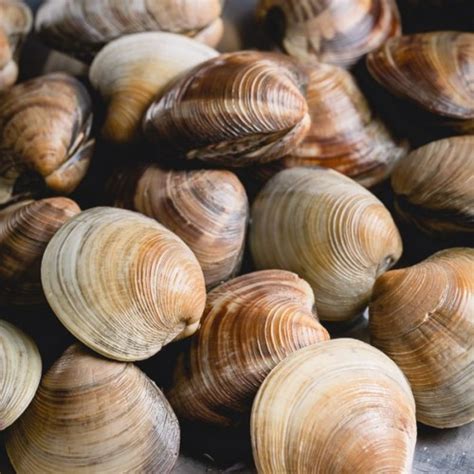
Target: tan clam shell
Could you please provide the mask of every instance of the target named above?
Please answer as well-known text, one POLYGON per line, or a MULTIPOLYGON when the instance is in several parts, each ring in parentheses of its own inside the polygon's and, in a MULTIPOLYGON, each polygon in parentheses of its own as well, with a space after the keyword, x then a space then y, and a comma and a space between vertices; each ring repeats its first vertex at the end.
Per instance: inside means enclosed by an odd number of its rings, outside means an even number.
POLYGON ((410 472, 413 459, 416 439, 415 405, 410 388, 403 374, 393 362, 381 352, 367 344, 353 339, 337 339, 306 347, 290 355, 273 370, 262 385, 253 404, 251 422, 252 446, 257 469, 260 474, 281 473, 303 474, 312 473, 401 473, 410 472))
POLYGON ((462 136, 439 140, 419 148, 401 160, 394 169, 391 182, 395 197, 395 207, 398 213, 406 220, 413 223, 425 233, 438 237, 463 236, 472 237, 474 233, 474 136, 462 136))
POLYGON ((309 285, 295 274, 279 270, 270 270, 247 274, 234 279, 209 292, 205 313, 199 330, 193 339, 189 351, 182 355, 175 369, 173 385, 167 395, 178 416, 189 419, 221 425, 239 424, 250 410, 251 403, 259 387, 272 368, 291 353, 305 346, 329 339, 328 333, 319 323, 314 309, 314 296, 309 285))
POLYGON ((178 338, 190 335, 197 329, 205 304, 205 286, 202 271, 193 253, 176 235, 155 221, 137 213, 120 209, 101 207, 87 210, 70 220, 57 232, 48 245, 43 258, 41 271, 44 292, 53 311, 70 332, 82 342, 97 352, 111 358, 126 361, 145 359, 155 354, 164 345, 178 338))
POLYGON ((32 13, 26 4, 20 1, 14 0, 0 0, 0 91, 9 87, 16 82, 18 74, 18 68, 17 61, 22 43, 24 39, 31 29, 33 21, 32 13))
POLYGON ((257 268, 280 268, 297 273, 311 285, 314 291, 320 319, 335 321, 348 320, 360 314, 368 303, 375 279, 400 258, 402 251, 402 242, 398 231, 389 212, 375 196, 357 183, 335 171, 321 168, 312 169, 294 168, 279 173, 269 181, 259 194, 253 205, 251 214, 250 243, 253 258, 257 268))
POLYGON ((243 186, 235 174, 224 170, 203 170, 181 171, 164 170, 155 165, 150 165, 133 170, 127 169, 116 172, 109 181, 110 194, 114 206, 133 210, 155 219, 173 232, 185 242, 195 254, 203 271, 207 288, 213 287, 235 275, 240 267, 244 247, 249 210, 247 197, 243 186))
POLYGON ((278 38, 285 50, 302 61, 322 62, 346 67, 350 66, 367 53, 381 45, 387 38, 399 34, 401 30, 398 9, 394 0, 305 0, 260 0, 257 13, 260 18, 268 22, 272 33, 281 29, 282 38, 278 38), (272 23, 276 20, 277 25, 272 23))
POLYGON ((36 30, 45 42, 55 48, 83 58, 89 59, 107 43, 124 35, 149 31, 161 31, 181 34, 201 40, 213 47, 218 43, 222 34, 222 21, 220 17, 222 6, 220 0, 47 0, 41 5, 36 18, 36 30))
POLYGON ((106 138, 115 142, 129 142, 137 138, 141 129, 141 124, 144 114, 155 98, 160 96, 167 85, 181 74, 200 63, 218 55, 217 51, 199 42, 181 35, 160 32, 156 33, 150 32, 124 36, 110 43, 99 52, 92 63, 89 75, 91 83, 98 90, 109 104, 103 133, 106 138))
POLYGON ((425 424, 440 428, 455 427, 474 421, 474 380, 473 376, 474 346, 474 249, 464 248, 453 248, 435 254, 426 260, 412 267, 389 271, 380 277, 375 284, 373 297, 370 307, 370 323, 371 343, 386 353, 403 371, 411 384, 417 405, 417 419, 425 424))
POLYGON ((70 218, 81 211, 79 207, 74 201, 67 198, 55 197, 36 201, 24 201, 0 211, 0 304, 34 305, 45 302, 41 285, 40 270, 43 253, 48 243, 57 230, 70 218))
POLYGON ((16 421, 29 405, 34 396, 40 382, 42 365, 40 355, 36 345, 32 339, 16 327, 4 320, 0 320, 0 431, 8 427, 16 421))
POLYGON ((310 123, 306 101, 302 93, 307 79, 302 69, 291 59, 275 53, 245 51, 221 55, 198 66, 188 73, 148 109, 144 122, 144 131, 149 140, 157 144, 161 154, 199 160, 231 167, 238 167, 275 160, 289 153, 301 142, 308 130, 310 123))
POLYGON ((266 165, 258 171, 261 176, 270 176, 283 169, 301 166, 308 167, 321 166, 334 169, 352 178, 364 186, 370 187, 385 179, 389 175, 396 162, 407 153, 406 143, 397 143, 382 121, 375 116, 352 75, 342 68, 324 64, 319 64, 309 67, 309 79, 306 97, 312 122, 308 133, 299 146, 288 156, 277 162, 266 165))
POLYGON ((179 452, 179 424, 169 404, 156 385, 134 365, 106 360, 77 344, 70 347, 43 377, 38 392, 29 408, 12 429, 6 443, 8 455, 17 473, 93 473, 146 472, 167 473, 171 471, 179 452))
POLYGON ((396 95, 414 102, 422 108, 436 114, 457 119, 474 119, 474 89, 470 86, 474 72, 474 33, 449 32, 438 32, 414 34, 390 39, 378 50, 370 54, 367 58, 367 66, 372 76, 383 86, 396 95))
POLYGON ((78 80, 65 74, 58 73, 44 76, 18 84, 3 94, 0 112, 0 204, 7 203, 19 197, 43 194, 46 188, 57 193, 68 194, 74 190, 86 173, 91 158, 94 141, 88 139, 92 122, 91 100, 86 90, 78 80))

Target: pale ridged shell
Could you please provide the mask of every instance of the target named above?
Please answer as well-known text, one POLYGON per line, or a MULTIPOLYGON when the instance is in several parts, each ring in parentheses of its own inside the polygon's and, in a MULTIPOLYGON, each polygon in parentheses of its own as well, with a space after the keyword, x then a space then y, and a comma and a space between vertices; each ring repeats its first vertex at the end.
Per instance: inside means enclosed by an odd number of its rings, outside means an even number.
POLYGON ((366 187, 373 186, 387 177, 398 160, 407 153, 406 143, 397 143, 387 128, 372 112, 367 102, 350 73, 335 66, 320 64, 309 69, 309 82, 306 96, 312 123, 309 131, 302 143, 289 156, 258 171, 262 176, 274 174, 282 169, 300 166, 310 167, 321 166, 334 169, 354 179, 366 187))
POLYGON ((182 355, 175 370, 173 386, 167 395, 178 415, 184 418, 222 425, 241 423, 250 410, 251 402, 263 380, 276 364, 294 351, 311 344, 329 339, 329 335, 319 323, 314 309, 314 296, 309 285, 294 274, 279 270, 270 270, 244 275, 222 285, 209 293, 205 313, 199 330, 192 341, 190 350, 182 355))
POLYGON ((14 0, 0 0, 0 91, 9 87, 16 82, 18 74, 18 68, 17 61, 22 43, 24 39, 31 29, 33 20, 31 12, 27 5, 20 1, 14 0))
POLYGON ((106 138, 115 142, 129 142, 138 138, 144 114, 155 98, 160 96, 167 85, 181 74, 200 63, 218 55, 217 51, 192 39, 169 33, 141 33, 125 36, 110 43, 99 52, 91 66, 89 76, 91 82, 109 104, 106 121, 102 132, 106 138))
POLYGON ((254 202, 251 215, 250 242, 253 258, 257 268, 280 268, 297 273, 311 285, 314 291, 320 319, 337 321, 350 319, 360 314, 368 303, 375 279, 400 258, 402 251, 402 242, 398 231, 388 211, 376 197, 357 183, 335 171, 321 168, 315 169, 296 168, 280 172, 267 183, 254 202))
POLYGON ((207 287, 212 287, 232 277, 240 267, 244 246, 249 210, 245 190, 236 175, 228 171, 220 170, 166 171, 154 165, 133 170, 125 169, 114 174, 109 181, 110 192, 114 206, 137 211, 155 219, 173 232, 185 242, 195 254, 202 268, 207 287))
POLYGON ((38 350, 32 339, 14 326, 0 319, 0 432, 16 421, 28 406, 36 393, 41 377, 41 358, 38 350))
POLYGON ((251 431, 253 452, 258 472, 262 474, 288 473, 297 474, 316 473, 320 474, 355 473, 406 473, 411 471, 416 439, 415 405, 410 388, 402 373, 392 361, 381 352, 367 344, 353 339, 338 339, 313 345, 300 350, 289 356, 272 371, 260 388, 252 408, 251 431))
POLYGON ((272 161, 289 153, 301 142, 308 130, 310 123, 307 104, 302 92, 307 79, 306 74, 290 59, 282 55, 258 52, 239 52, 222 55, 199 65, 178 82, 159 100, 153 103, 146 113, 144 125, 146 136, 157 144, 161 154, 199 160, 234 167, 272 161))
POLYGON ((470 240, 474 234, 474 136, 464 136, 445 139, 433 142, 414 151, 400 161, 394 169, 391 180, 392 187, 395 195, 395 207, 401 216, 427 233, 437 237, 446 238, 452 236, 465 236, 470 240))
POLYGON ((68 75, 59 73, 40 77, 15 86, 2 95, 2 106, 0 110, 0 204, 6 203, 21 196, 34 196, 44 193, 46 188, 58 193, 68 194, 74 190, 86 173, 93 150, 93 140, 88 139, 92 122, 91 100, 86 90, 79 81, 68 75))
POLYGON ((413 101, 419 106, 433 113, 457 119, 474 119, 474 90, 472 83, 474 76, 474 34, 457 32, 433 32, 404 36, 388 40, 379 50, 372 53, 367 57, 367 67, 374 78, 383 86, 396 95, 413 101))
POLYGON ((162 346, 178 338, 190 335, 197 329, 205 304, 205 286, 202 271, 192 251, 173 233, 155 221, 137 213, 126 210, 102 207, 87 210, 70 220, 57 232, 48 245, 44 255, 41 270, 43 287, 48 301, 56 315, 71 333, 89 347, 110 358, 128 361, 148 358, 160 350, 162 346))
POLYGON ((55 48, 83 58, 90 58, 108 42, 127 34, 151 31, 162 31, 181 34, 201 40, 214 47, 219 41, 223 31, 220 17, 222 5, 220 0, 46 0, 39 10, 36 19, 36 29, 40 36, 46 43, 55 48))
POLYGON ((324 62, 346 67, 352 65, 367 53, 378 47, 389 37, 399 34, 401 30, 398 10, 395 0, 260 0, 257 14, 262 19, 266 18, 272 33, 281 33, 282 38, 277 38, 287 52, 303 61, 324 62))
POLYGON ((0 211, 0 304, 34 305, 45 302, 44 296, 41 285, 40 273, 41 261, 45 248, 52 237, 65 222, 80 211, 79 206, 72 200, 60 197, 33 201, 25 201, 0 211))
POLYGON ((11 430, 6 445, 8 454, 17 473, 83 473, 112 474, 130 472, 169 473, 177 458, 179 447, 179 425, 170 405, 154 383, 133 365, 107 360, 90 352, 81 346, 75 345, 68 349, 43 378, 35 398, 26 412, 11 430))
POLYGON ((420 263, 408 268, 390 271, 380 277, 375 284, 373 298, 370 307, 370 324, 371 342, 393 359, 403 371, 411 384, 417 405, 417 419, 425 424, 441 428, 461 426, 474 420, 474 249, 456 248, 440 252, 420 263))

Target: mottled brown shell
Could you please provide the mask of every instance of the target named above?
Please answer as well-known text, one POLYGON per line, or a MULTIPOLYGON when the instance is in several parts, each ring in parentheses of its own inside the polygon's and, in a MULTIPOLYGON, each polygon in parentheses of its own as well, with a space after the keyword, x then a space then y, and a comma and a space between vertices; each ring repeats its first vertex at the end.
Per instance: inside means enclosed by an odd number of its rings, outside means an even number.
POLYGON ((390 39, 378 50, 367 56, 367 66, 372 76, 384 87, 394 94, 414 102, 422 108, 435 114, 456 119, 470 120, 472 130, 474 117, 474 89, 472 85, 474 74, 474 34, 447 31, 408 35, 390 39))
POLYGON ((222 6, 220 0, 46 0, 40 8, 36 18, 36 30, 42 39, 52 47, 79 57, 89 59, 107 43, 124 35, 149 31, 161 31, 182 34, 196 39, 215 47, 223 34, 223 26, 220 17, 222 6))
POLYGON ((464 136, 444 139, 433 142, 412 152, 398 163, 393 172, 391 182, 395 197, 395 208, 402 217, 409 222, 414 224, 427 234, 444 239, 454 237, 471 239, 474 235, 474 136, 464 136))
POLYGON ((235 275, 240 267, 244 246, 249 211, 247 197, 243 186, 235 174, 222 170, 166 171, 155 165, 151 165, 134 169, 124 169, 115 173, 108 182, 110 198, 114 206, 134 210, 153 218, 172 231, 186 243, 195 254, 202 268, 207 287, 213 287, 235 275))
POLYGON ((314 308, 314 296, 308 284, 294 274, 279 270, 270 270, 247 274, 222 285, 209 293, 205 312, 200 329, 193 339, 190 349, 182 355, 175 370, 173 386, 167 395, 179 417, 221 425, 239 424, 245 419, 258 388, 270 371, 282 360, 297 349, 328 339, 329 335, 319 323, 314 308))
POLYGON ((40 273, 41 261, 45 248, 52 237, 65 222, 76 214, 80 212, 79 206, 72 200, 61 197, 57 197, 34 201, 23 201, 0 211, 0 304, 33 305, 45 303, 44 296, 41 285, 40 273))
POLYGON ((35 398, 26 412, 10 431, 6 444, 8 454, 16 473, 96 473, 113 474, 119 472, 138 472, 169 473, 178 457, 180 435, 178 422, 168 402, 155 384, 134 365, 107 360, 77 344, 70 347, 51 368, 43 378, 35 398))
POLYGON ((308 130, 310 123, 307 104, 302 92, 307 79, 306 74, 290 59, 282 55, 258 52, 237 52, 223 55, 197 66, 170 89, 162 98, 151 105, 145 117, 144 130, 147 137, 158 145, 160 155, 180 156, 187 159, 195 159, 231 167, 236 167, 272 161, 289 153, 301 142, 308 130))
POLYGON ((0 111, 0 204, 4 204, 21 197, 41 195, 47 190, 66 195, 74 190, 86 173, 93 150, 93 140, 88 140, 92 121, 91 100, 86 90, 79 81, 68 75, 59 73, 40 77, 15 86, 1 96, 2 104, 0 111))
POLYGON ((387 38, 399 34, 401 30, 398 10, 395 0, 260 0, 257 15, 267 23, 268 30, 288 53, 305 62, 323 62, 347 67, 352 65, 367 53, 380 46, 387 38))
POLYGON ((417 419, 425 424, 440 428, 455 427, 474 421, 474 379, 473 375, 474 345, 474 249, 464 248, 455 248, 440 252, 412 267, 389 271, 376 281, 373 297, 370 307, 370 325, 371 343, 391 357, 403 371, 411 384, 417 405, 417 419))

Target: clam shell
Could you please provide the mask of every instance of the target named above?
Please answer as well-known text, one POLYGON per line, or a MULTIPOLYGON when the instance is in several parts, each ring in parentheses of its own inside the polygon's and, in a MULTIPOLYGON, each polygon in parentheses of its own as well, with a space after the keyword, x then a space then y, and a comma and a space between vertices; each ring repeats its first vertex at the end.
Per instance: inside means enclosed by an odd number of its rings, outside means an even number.
POLYGON ((149 31, 162 31, 180 34, 202 40, 212 46, 217 44, 222 33, 222 22, 219 17, 222 9, 221 0, 45 0, 39 10, 36 19, 36 31, 46 43, 56 49, 84 58, 89 59, 107 43, 124 35, 149 31))
POLYGON ((412 267, 389 271, 376 281, 373 297, 370 307, 370 325, 371 343, 386 353, 403 371, 411 384, 417 405, 417 419, 425 424, 440 428, 456 427, 474 421, 474 378, 472 377, 474 356, 474 249, 456 248, 439 252, 422 262, 412 267))
POLYGON ((165 87, 179 75, 200 63, 218 55, 217 51, 192 39, 179 35, 168 33, 153 33, 149 32, 125 36, 110 43, 101 50, 92 63, 89 76, 92 84, 98 90, 109 104, 103 133, 106 138, 115 142, 129 142, 138 137, 143 117, 146 111, 156 97, 160 96, 165 87))
POLYGON ((271 372, 259 390, 252 409, 251 430, 253 452, 258 472, 262 474, 271 473, 354 473, 385 472, 400 473, 410 472, 413 459, 416 437, 415 405, 409 385, 398 367, 381 352, 367 344, 353 339, 337 339, 303 348, 288 357, 271 372))
POLYGON ((59 73, 44 76, 16 85, 2 96, 2 106, 0 110, 0 205, 25 196, 34 196, 44 194, 46 189, 63 194, 72 193, 86 173, 93 150, 93 140, 88 139, 92 122, 91 101, 86 90, 79 81, 68 75, 59 73))
POLYGON ((144 472, 169 473, 177 458, 179 447, 179 425, 171 408, 163 395, 154 383, 134 365, 107 360, 90 352, 79 345, 72 345, 44 376, 34 400, 22 418, 13 426, 6 443, 8 455, 17 473, 95 473, 144 472))
POLYGON ((474 89, 470 86, 474 73, 474 34, 449 31, 408 35, 390 39, 378 50, 368 55, 367 60, 367 66, 372 76, 384 87, 394 94, 414 102, 422 108, 435 114, 458 119, 474 119, 474 89))
POLYGON ((164 171, 154 164, 133 170, 125 169, 114 174, 109 181, 109 191, 114 206, 133 210, 155 219, 173 232, 184 241, 195 254, 203 271, 207 288, 213 287, 232 277, 239 270, 244 248, 249 209, 245 189, 235 174, 222 170, 164 171))
POLYGON ((329 335, 319 323, 314 309, 314 296, 309 285, 295 274, 279 270, 271 270, 251 273, 234 279, 209 292, 206 308, 199 331, 193 339, 189 351, 182 356, 175 369, 173 385, 167 395, 178 415, 184 418, 222 425, 238 424, 250 410, 251 403, 259 387, 271 369, 287 356, 302 347, 329 339, 329 335))
POLYGON ((282 55, 258 52, 238 52, 225 54, 201 64, 188 73, 147 110, 144 126, 146 136, 158 145, 161 155, 179 156, 232 167, 237 167, 274 160, 288 154, 301 142, 308 130, 310 123, 306 101, 302 93, 307 78, 304 72, 294 62, 282 55))
POLYGON ((0 320, 0 431, 5 429, 16 421, 29 405, 34 396, 39 384, 41 376, 41 357, 34 341, 19 329, 4 320, 0 320))
POLYGON ((0 304, 34 305, 40 303, 45 303, 40 277, 41 259, 48 243, 57 230, 69 219, 81 210, 73 200, 61 197, 56 197, 35 201, 24 201, 0 211, 0 304))
POLYGON ((275 35, 285 51, 305 62, 322 62, 347 67, 357 62, 362 56, 381 45, 389 37, 400 34, 400 20, 396 2, 392 0, 327 0, 323 2, 319 0, 260 0, 256 15, 267 22, 270 32, 275 35))
POLYGON ((250 245, 256 268, 279 268, 296 272, 313 287, 320 319, 333 321, 348 320, 360 314, 368 303, 375 279, 400 258, 402 251, 402 242, 398 231, 389 212, 376 197, 357 183, 335 171, 321 168, 312 169, 296 168, 280 172, 267 183, 254 202, 251 215, 250 245))
POLYGON ((435 141, 412 152, 398 163, 393 172, 391 182, 395 197, 395 207, 399 214, 405 219, 426 233, 439 238, 464 237, 472 241, 472 236, 474 232, 474 136, 451 137, 451 138, 435 141))
POLYGON ((111 358, 126 361, 145 359, 155 354, 164 345, 178 338, 190 335, 197 329, 205 304, 205 286, 202 271, 193 253, 176 235, 155 221, 139 214, 126 210, 103 207, 88 210, 71 219, 57 232, 48 245, 42 261, 42 282, 46 297, 55 314, 70 332, 82 342, 97 352, 111 358))

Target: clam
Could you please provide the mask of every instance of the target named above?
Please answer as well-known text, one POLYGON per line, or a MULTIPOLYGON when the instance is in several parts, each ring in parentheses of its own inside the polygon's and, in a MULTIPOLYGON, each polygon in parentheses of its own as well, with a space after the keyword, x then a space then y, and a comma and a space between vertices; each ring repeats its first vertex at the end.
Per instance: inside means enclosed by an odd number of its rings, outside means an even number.
POLYGON ((357 316, 363 311, 369 300, 375 279, 398 260, 402 252, 402 242, 398 231, 389 212, 373 194, 352 180, 333 170, 318 168, 312 169, 294 168, 279 173, 268 182, 254 202, 251 215, 250 245, 256 268, 279 268, 295 272, 307 281, 314 290, 319 317, 324 320, 337 321, 348 320, 357 316))
POLYGON ((180 432, 177 420, 169 404, 157 386, 134 365, 107 360, 78 345, 72 345, 44 376, 33 402, 18 422, 12 427, 6 442, 7 452, 17 474, 36 472, 47 473, 95 473, 144 472, 169 473, 178 456, 180 432))
POLYGON ((383 123, 373 113, 351 74, 342 68, 323 64, 319 64, 309 68, 309 82, 306 96, 312 123, 307 135, 299 146, 288 156, 277 162, 265 165, 257 172, 263 177, 274 174, 280 170, 300 166, 310 167, 319 166, 332 168, 354 179, 364 186, 370 187, 385 179, 390 173, 395 164, 407 151, 405 143, 398 143, 383 123))
POLYGON ((191 37, 213 46, 219 42, 223 32, 222 21, 220 17, 222 7, 220 0, 60 0, 46 0, 40 8, 36 18, 36 30, 42 39, 51 47, 85 59, 91 59, 105 44, 124 35, 150 31, 160 31, 180 34, 191 37))
POLYGON ((474 136, 461 136, 435 141, 412 152, 398 163, 393 172, 391 182, 395 197, 395 208, 404 219, 416 226, 429 235, 443 239, 454 237, 471 239, 474 234, 474 136))
POLYGON ((152 219, 127 210, 102 207, 88 210, 76 216, 63 225, 51 240, 44 254, 41 271, 43 288, 48 302, 59 319, 69 331, 83 343, 104 356, 125 361, 145 359, 159 351, 163 345, 191 334, 197 329, 205 304, 205 286, 202 271, 192 251, 173 233, 152 219))
POLYGON ((394 0, 327 0, 323 2, 319 0, 260 0, 257 15, 267 23, 268 29, 286 52, 305 62, 322 62, 347 67, 357 62, 362 56, 383 44, 387 38, 399 34, 401 30, 398 9, 394 0))
POLYGON ((259 387, 272 368, 291 353, 305 346, 329 339, 329 335, 318 321, 314 307, 314 295, 309 285, 295 274, 280 270, 270 270, 247 274, 227 282, 209 293, 205 312, 200 329, 192 340, 190 350, 182 355, 175 369, 173 385, 167 395, 179 417, 220 425, 238 424, 250 410, 251 403, 259 387))
POLYGON ((230 278, 239 270, 243 253, 248 216, 248 202, 245 190, 236 175, 227 170, 166 171, 155 165, 149 165, 137 169, 132 173, 128 168, 118 172, 110 178, 110 190, 114 206, 135 210, 157 220, 183 240, 195 254, 202 268, 207 287, 212 287, 230 278))
POLYGON ((93 150, 93 140, 88 140, 92 121, 91 101, 86 89, 73 77, 59 73, 40 77, 15 86, 3 94, 0 112, 0 204, 4 204, 23 197, 34 197, 47 191, 63 194, 69 194, 74 190, 86 173, 93 150))
POLYGON ((48 243, 57 230, 69 219, 80 211, 78 205, 70 199, 61 197, 55 197, 36 201, 22 201, 0 211, 0 304, 34 305, 45 302, 41 285, 40 274, 41 258, 48 243))
POLYGON ((417 407, 417 419, 423 423, 440 428, 456 427, 474 421, 474 380, 472 376, 474 356, 474 249, 464 248, 454 248, 437 253, 413 267, 389 271, 376 281, 373 297, 370 307, 370 324, 371 342, 393 359, 406 375, 413 390, 417 407))
POLYGON ((260 474, 281 473, 341 473, 346 472, 361 473, 403 473, 411 471, 416 439, 415 403, 408 383, 399 368, 381 352, 367 344, 353 339, 338 339, 313 345, 299 350, 289 356, 273 369, 260 388, 252 408, 251 425, 252 446, 257 469, 260 474))
POLYGON ((306 101, 302 93, 307 79, 306 75, 296 63, 283 55, 250 51, 224 54, 199 65, 188 73, 160 98, 152 104, 145 115, 144 128, 146 136, 158 145, 161 155, 178 156, 233 167, 237 167, 272 161, 289 153, 301 142, 308 130, 310 123, 306 101))
POLYGON ((443 118, 450 126, 464 132, 472 132, 474 128, 474 92, 471 83, 474 67, 474 34, 450 31, 414 34, 390 39, 381 47, 367 56, 367 66, 370 73, 379 83, 391 93, 415 104, 421 109, 428 112, 434 116, 443 118))
POLYGON ((160 95, 168 83, 187 70, 217 55, 217 51, 195 40, 179 35, 161 32, 155 33, 149 32, 125 36, 110 43, 101 50, 92 63, 89 76, 91 82, 109 104, 103 132, 106 138, 119 143, 132 141, 138 137, 143 116, 155 98, 160 95))
POLYGON ((17 61, 23 40, 29 32, 32 26, 33 21, 31 11, 25 3, 15 0, 0 0, 0 91, 7 88, 16 82, 18 74, 18 68, 17 61))
POLYGON ((32 339, 16 327, 4 320, 0 320, 0 431, 5 429, 16 421, 29 405, 34 396, 39 384, 41 376, 41 358, 36 345, 32 339))

